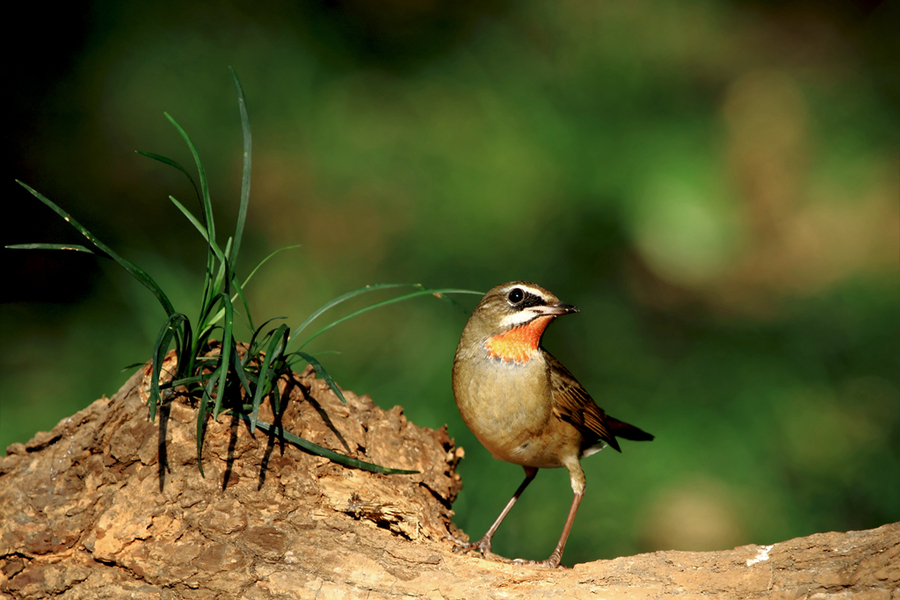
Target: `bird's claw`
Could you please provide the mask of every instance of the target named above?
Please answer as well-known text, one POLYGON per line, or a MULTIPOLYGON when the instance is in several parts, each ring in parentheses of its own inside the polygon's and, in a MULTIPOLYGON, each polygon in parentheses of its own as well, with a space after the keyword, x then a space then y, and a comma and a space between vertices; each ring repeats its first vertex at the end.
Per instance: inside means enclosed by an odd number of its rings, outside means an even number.
POLYGON ((524 559, 515 559, 511 562, 516 565, 533 566, 551 568, 566 568, 560 564, 561 557, 552 556, 544 561, 539 561, 524 559))
POLYGON ((463 542, 459 540, 453 539, 456 545, 452 548, 453 552, 460 553, 468 552, 472 550, 479 550, 484 556, 488 556, 491 552, 491 540, 483 538, 477 542, 463 542))
POLYGON ((452 542, 454 545, 454 552, 456 547, 464 545, 468 543, 448 533, 442 536, 441 540, 446 540, 452 542))

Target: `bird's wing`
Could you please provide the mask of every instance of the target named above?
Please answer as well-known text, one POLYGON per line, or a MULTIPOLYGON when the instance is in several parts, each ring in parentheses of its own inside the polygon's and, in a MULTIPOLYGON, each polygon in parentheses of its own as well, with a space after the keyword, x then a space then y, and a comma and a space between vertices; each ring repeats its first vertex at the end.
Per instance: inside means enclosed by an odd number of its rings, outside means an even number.
POLYGON ((619 446, 610 428, 607 416, 570 372, 556 359, 544 350, 544 355, 550 367, 550 381, 553 399, 553 410, 559 417, 575 426, 585 436, 585 447, 593 446, 599 440, 605 442, 615 449, 620 450, 619 446))

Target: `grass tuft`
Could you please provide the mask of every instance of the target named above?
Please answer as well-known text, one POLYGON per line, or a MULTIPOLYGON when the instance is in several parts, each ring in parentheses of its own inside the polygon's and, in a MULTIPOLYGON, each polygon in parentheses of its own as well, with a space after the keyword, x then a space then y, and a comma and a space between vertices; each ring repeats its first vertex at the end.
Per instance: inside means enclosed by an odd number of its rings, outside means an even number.
POLYGON ((235 267, 239 253, 249 200, 252 157, 252 138, 244 94, 236 73, 229 67, 237 93, 243 141, 243 154, 240 202, 234 234, 227 238, 224 248, 217 243, 214 215, 204 168, 198 152, 187 133, 170 114, 164 113, 189 148, 194 159, 199 186, 188 170, 174 160, 150 152, 138 151, 141 155, 163 163, 184 173, 192 184, 199 204, 199 218, 174 197, 168 198, 197 230, 207 243, 206 262, 198 316, 194 322, 183 312, 177 311, 160 286, 144 271, 109 248, 56 204, 23 182, 17 182, 81 233, 94 247, 44 243, 11 245, 6 248, 68 250, 96 254, 114 260, 143 285, 156 297, 166 314, 151 353, 151 383, 148 392, 148 417, 154 421, 159 404, 176 388, 182 388, 197 404, 196 441, 199 471, 203 474, 202 451, 209 417, 215 418, 227 411, 247 421, 252 432, 259 428, 305 450, 346 466, 386 474, 413 473, 364 462, 327 449, 258 419, 260 405, 268 398, 274 415, 280 414, 283 408, 277 382, 299 363, 308 363, 345 404, 343 393, 318 359, 302 349, 312 340, 337 325, 376 308, 426 295, 438 297, 467 312, 446 294, 482 294, 476 291, 456 289, 429 289, 419 284, 389 283, 363 286, 330 301, 312 313, 293 331, 285 324, 273 325, 278 318, 269 319, 256 328, 244 290, 256 271, 282 249, 272 253, 257 265, 242 284, 237 277, 235 267), (374 291, 412 287, 414 291, 366 306, 331 322, 303 340, 296 351, 288 351, 307 327, 325 312, 350 299, 374 291), (173 346, 177 361, 176 371, 167 383, 159 384, 163 362, 173 346), (248 344, 240 344, 235 337, 235 318, 241 318, 252 333, 248 344))

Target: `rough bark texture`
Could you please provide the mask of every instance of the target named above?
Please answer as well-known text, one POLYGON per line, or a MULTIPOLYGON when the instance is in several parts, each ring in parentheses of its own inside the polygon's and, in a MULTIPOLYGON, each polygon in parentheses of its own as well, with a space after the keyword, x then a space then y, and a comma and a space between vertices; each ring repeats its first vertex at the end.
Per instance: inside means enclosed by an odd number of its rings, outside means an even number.
POLYGON ((660 552, 578 565, 566 571, 527 567, 454 553, 444 535, 453 533, 451 504, 462 484, 453 469, 462 455, 445 431, 422 429, 408 422, 399 407, 384 412, 369 399, 347 392, 345 406, 309 371, 283 382, 290 399, 281 421, 285 428, 323 446, 378 464, 421 471, 415 475, 380 475, 339 466, 257 431, 253 437, 244 423, 223 416, 209 426, 204 449, 205 479, 196 465, 195 410, 182 397, 166 404, 154 423, 149 422, 141 390, 146 378, 141 370, 111 399, 102 399, 25 444, 13 444, 0 462, 0 596, 16 598, 259 598, 473 599, 490 598, 822 598, 900 599, 900 523, 868 531, 818 534, 769 546, 747 546, 720 552, 660 552))

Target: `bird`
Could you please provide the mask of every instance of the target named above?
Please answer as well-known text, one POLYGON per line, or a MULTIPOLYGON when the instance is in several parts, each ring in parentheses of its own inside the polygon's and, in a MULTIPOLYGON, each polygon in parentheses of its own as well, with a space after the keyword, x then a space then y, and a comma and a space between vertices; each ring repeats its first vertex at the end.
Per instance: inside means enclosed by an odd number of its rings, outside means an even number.
POLYGON ((621 452, 617 438, 639 441, 653 440, 654 435, 605 414, 575 377, 541 345, 541 338, 548 325, 557 317, 580 312, 576 307, 562 302, 548 290, 531 282, 513 281, 496 286, 486 293, 472 312, 461 334, 452 369, 452 388, 456 403, 464 422, 494 458, 522 466, 525 472, 524 480, 495 521, 479 541, 472 543, 458 541, 454 548, 456 552, 480 551, 483 556, 491 556, 491 539, 506 516, 540 469, 564 467, 569 471, 573 500, 558 544, 548 559, 541 561, 515 559, 514 563, 557 568, 586 487, 586 480, 580 460, 608 446, 621 452))

